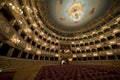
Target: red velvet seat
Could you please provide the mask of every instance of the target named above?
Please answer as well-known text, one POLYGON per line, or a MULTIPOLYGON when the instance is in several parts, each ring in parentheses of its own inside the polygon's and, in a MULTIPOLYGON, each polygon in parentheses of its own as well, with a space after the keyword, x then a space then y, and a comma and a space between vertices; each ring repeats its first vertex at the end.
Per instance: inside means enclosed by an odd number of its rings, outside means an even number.
POLYGON ((46 66, 42 67, 36 76, 34 80, 120 80, 120 67, 111 67, 105 66, 99 65, 101 66, 96 65, 98 66, 92 65, 55 65, 51 66, 46 66))

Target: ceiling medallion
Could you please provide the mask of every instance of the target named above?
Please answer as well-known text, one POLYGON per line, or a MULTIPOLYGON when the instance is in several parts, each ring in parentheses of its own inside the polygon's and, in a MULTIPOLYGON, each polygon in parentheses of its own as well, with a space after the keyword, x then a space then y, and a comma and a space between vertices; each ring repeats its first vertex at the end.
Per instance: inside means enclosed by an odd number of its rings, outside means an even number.
POLYGON ((83 16, 83 9, 84 5, 82 3, 78 2, 73 2, 71 6, 70 4, 70 7, 69 7, 67 12, 68 14, 73 20, 74 21, 76 22, 81 20, 83 16))

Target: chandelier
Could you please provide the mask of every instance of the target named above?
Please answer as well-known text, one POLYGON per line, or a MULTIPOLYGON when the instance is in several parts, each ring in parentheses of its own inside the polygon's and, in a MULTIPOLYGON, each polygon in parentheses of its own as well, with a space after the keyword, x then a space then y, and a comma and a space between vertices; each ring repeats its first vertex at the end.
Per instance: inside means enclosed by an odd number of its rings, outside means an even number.
POLYGON ((82 3, 78 2, 73 2, 71 6, 70 4, 70 7, 69 7, 67 12, 68 14, 73 20, 74 21, 76 22, 81 20, 83 16, 83 7, 84 7, 82 3))

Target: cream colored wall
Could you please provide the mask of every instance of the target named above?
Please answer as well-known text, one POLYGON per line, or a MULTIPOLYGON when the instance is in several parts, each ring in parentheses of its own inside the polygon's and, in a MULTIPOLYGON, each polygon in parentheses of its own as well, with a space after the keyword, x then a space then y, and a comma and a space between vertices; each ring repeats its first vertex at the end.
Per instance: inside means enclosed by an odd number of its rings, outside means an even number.
POLYGON ((34 60, 24 59, 16 58, 6 57, 0 56, 0 63, 1 69, 2 67, 4 71, 17 71, 21 69, 28 68, 34 65, 40 66, 39 65, 41 66, 46 65, 50 65, 59 64, 59 62, 57 61, 52 61, 38 60, 34 60))

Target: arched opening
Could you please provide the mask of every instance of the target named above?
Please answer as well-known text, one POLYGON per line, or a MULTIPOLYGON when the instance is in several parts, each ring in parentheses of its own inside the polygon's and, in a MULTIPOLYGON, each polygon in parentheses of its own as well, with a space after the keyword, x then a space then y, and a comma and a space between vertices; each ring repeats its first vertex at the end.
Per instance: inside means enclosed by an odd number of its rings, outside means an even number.
POLYGON ((60 65, 68 65, 69 64, 69 60, 66 58, 62 58, 60 62, 60 65))

